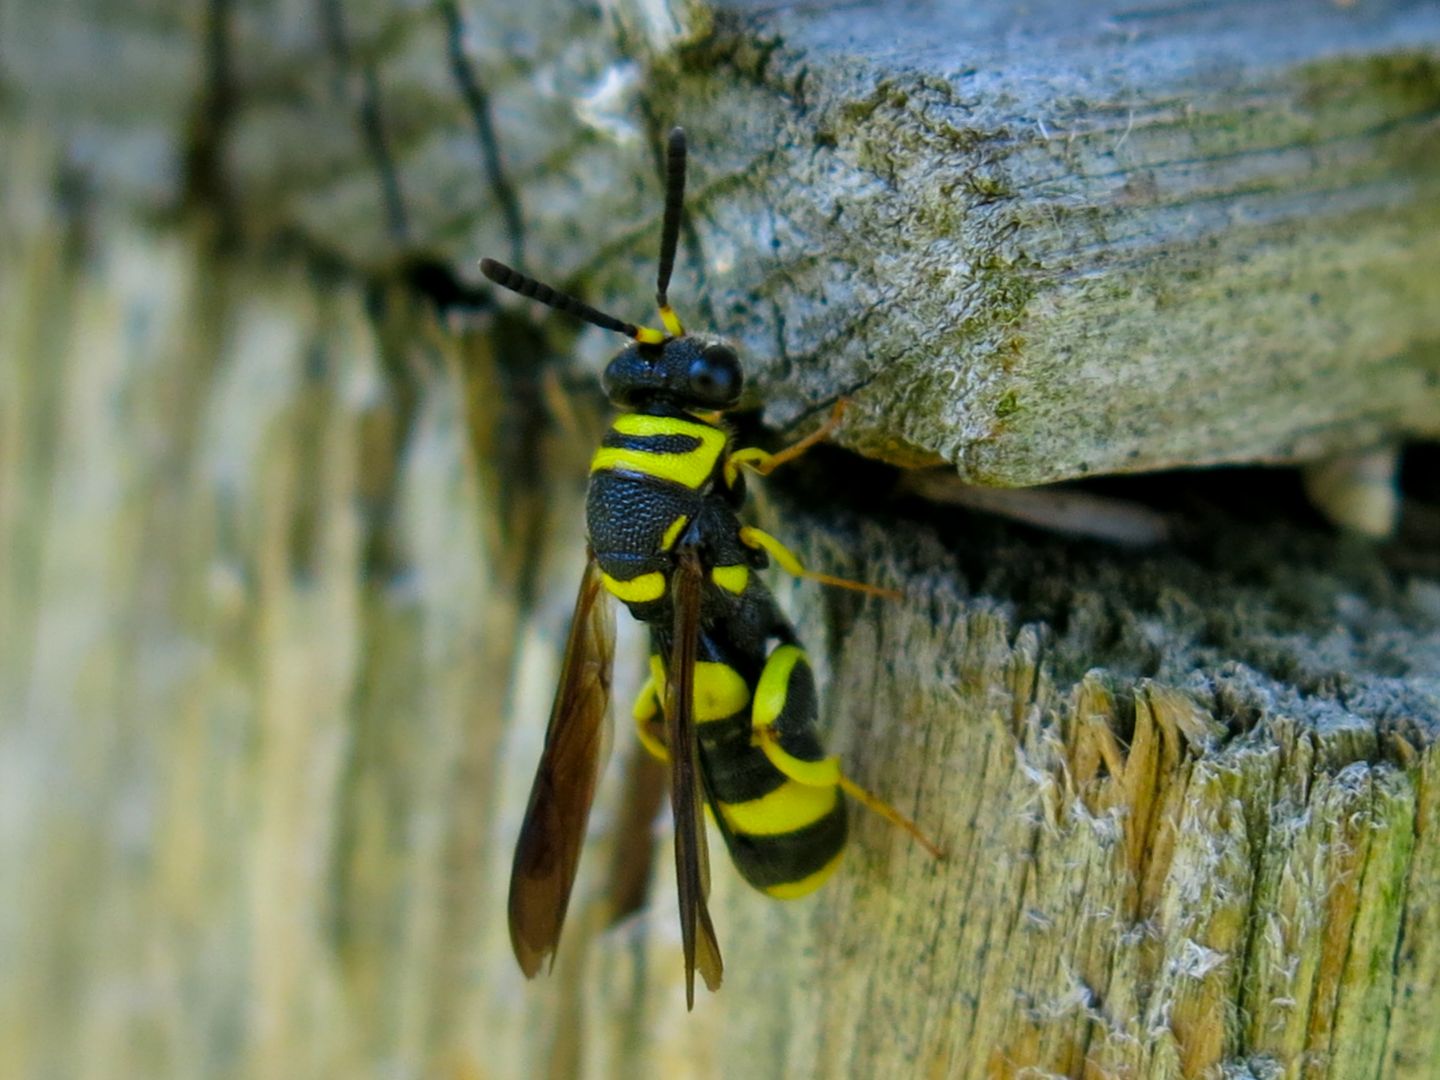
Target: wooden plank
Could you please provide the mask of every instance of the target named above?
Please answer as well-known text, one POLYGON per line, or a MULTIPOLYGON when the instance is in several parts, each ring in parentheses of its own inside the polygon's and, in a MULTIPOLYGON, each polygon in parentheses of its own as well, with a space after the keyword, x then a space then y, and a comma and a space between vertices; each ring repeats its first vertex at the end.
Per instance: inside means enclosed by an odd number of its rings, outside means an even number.
MULTIPOLYGON (((102 7, 93 18, 28 3, 7 9, 0 181, 0 1073, 8 1075, 1427 1076, 1437 1069, 1433 906, 1440 610, 1434 511, 1412 503, 1407 533, 1388 547, 1362 547, 1291 519, 1281 504, 1214 510, 1169 545, 1135 553, 1069 541, 936 506, 883 500, 890 471, 823 450, 769 483, 761 517, 816 566, 902 588, 887 604, 776 582, 821 675, 829 741, 847 769, 940 837, 943 863, 860 814, 844 872, 816 898, 781 905, 748 892, 718 859, 715 904, 728 985, 688 1017, 663 857, 648 904, 619 926, 603 925, 620 770, 611 771, 556 972, 527 986, 507 953, 503 891, 580 556, 581 489, 599 415, 593 390, 535 333, 529 313, 467 291, 472 255, 510 248, 505 189, 518 201, 530 269, 553 269, 596 300, 646 295, 658 200, 644 139, 683 113, 696 143, 696 212, 684 270, 702 280, 717 323, 749 345, 757 382, 780 421, 847 386, 846 373, 891 366, 860 395, 849 439, 908 461, 952 455, 976 476, 1019 483, 988 469, 975 396, 923 394, 926 364, 990 372, 995 348, 1026 328, 1005 379, 1055 371, 1043 350, 1085 352, 1059 409, 1148 392, 1179 406, 1141 441, 1205 458, 1214 394, 1242 394, 1262 441, 1285 429, 1280 457, 1426 429, 1432 251, 1417 244, 1434 192, 1430 9, 1194 6, 1087 17, 1097 8, 1045 6, 1005 34, 996 7, 872 34, 878 8, 210 8, 210 34, 178 13, 102 7), (1032 262, 997 263, 971 293, 953 291, 978 242, 1009 217, 1032 262), (1350 274, 1312 306, 1303 252, 1350 274), (825 289, 896 290, 862 318, 825 289), (1163 178, 1128 195, 1105 173, 1143 162, 1163 178), (1059 172, 1021 197, 991 184, 1049 164, 1059 172), (1235 341, 1263 359, 1237 387, 1204 365, 1239 367, 1235 341), (978 304, 971 330, 942 321, 946 303, 978 304), (1023 203, 1065 214, 1061 229, 1025 218, 1023 203), (1310 363, 1278 369, 1295 334, 1310 363)), ((995 446, 1007 469, 1087 445, 1086 419, 1072 433, 1028 431, 1030 397, 995 446)))
MULTIPOLYGON (((816 566, 904 589, 897 603, 777 583, 821 673, 830 742, 857 780, 897 802, 949 850, 937 864, 900 832, 859 813, 845 871, 814 899, 783 905, 749 892, 721 861, 713 901, 728 962, 727 985, 687 1017, 665 858, 640 912, 607 928, 602 873, 615 832, 618 770, 611 770, 557 970, 527 987, 508 954, 502 894, 579 560, 588 396, 559 397, 546 425, 528 430, 489 393, 508 378, 495 343, 515 340, 503 317, 441 323, 396 291, 383 303, 301 266, 220 256, 203 228, 162 236, 113 222, 80 260, 65 230, 30 232, 6 272, 4 432, 0 546, 6 827, 0 834, 7 964, 0 973, 0 1050, 7 1073, 336 1073, 388 1068, 467 1075, 873 1075, 894 1070, 952 1076, 1090 1075, 1205 1076, 1221 1070, 1304 1076, 1421 1075, 1434 1066, 1434 959, 1424 943, 1437 881, 1432 796, 1440 641, 1433 535, 1421 531, 1385 552, 1285 522, 1216 515, 1184 543, 1137 555, 912 504, 846 511, 844 492, 864 480, 853 460, 824 451, 768 485, 766 518, 816 566), (383 371, 425 370, 408 430, 383 371), (512 465, 525 456, 536 467, 522 498, 512 465)), ((633 688, 643 663, 633 646, 619 673, 633 688)))
POLYGON ((22 2, 7 65, 27 104, 82 141, 82 163, 101 189, 154 204, 206 183, 250 235, 284 235, 361 274, 387 273, 419 257, 472 284, 478 254, 516 257, 634 318, 648 287, 658 205, 653 146, 671 121, 689 124, 695 151, 690 252, 676 291, 684 309, 740 341, 771 421, 789 425, 846 391, 856 400, 843 440, 857 450, 903 464, 948 462, 970 481, 1010 486, 1109 472, 1238 461, 1300 461, 1440 431, 1440 252, 1425 240, 1440 227, 1440 12, 1408 4, 1186 4, 1143 7, 1090 2, 942 7, 618 4, 606 19, 568 4, 472 8, 212 6, 204 35, 179 18, 91 20, 22 2), (87 59, 99 50, 122 60, 99 81, 87 59), (285 36, 260 32, 268 19, 293 27, 285 36), (183 80, 198 69, 204 81, 186 96, 183 80))

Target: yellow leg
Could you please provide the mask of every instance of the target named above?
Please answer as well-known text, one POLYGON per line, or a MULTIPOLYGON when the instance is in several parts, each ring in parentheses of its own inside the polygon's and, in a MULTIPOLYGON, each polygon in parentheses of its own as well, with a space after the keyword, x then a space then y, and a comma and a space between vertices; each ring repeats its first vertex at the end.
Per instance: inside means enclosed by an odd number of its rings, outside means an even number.
POLYGON ((835 785, 861 805, 908 833, 936 859, 944 859, 944 852, 920 830, 918 826, 892 806, 846 777, 840 768, 838 758, 831 757, 816 761, 802 761, 793 757, 781 748, 771 726, 755 728, 754 738, 772 764, 789 779, 805 786, 823 787, 835 785))
POLYGON ((847 404, 846 399, 842 398, 836 402, 827 421, 809 435, 773 454, 754 447, 737 450, 728 457, 725 466, 726 482, 733 487, 739 467, 748 468, 760 476, 766 476, 782 465, 794 460, 828 437, 838 428, 847 404))
POLYGON ((668 749, 663 740, 664 727, 663 722, 652 719, 641 721, 637 721, 636 728, 637 735, 643 747, 653 758, 662 763, 668 764, 670 759, 668 749))
POLYGON ((663 763, 669 763, 668 749, 663 739, 664 721, 659 702, 654 675, 646 681, 638 695, 633 708, 636 735, 644 749, 654 758, 663 763))
POLYGON ((752 737, 772 765, 787 778, 807 787, 834 787, 843 780, 838 757, 829 757, 816 761, 807 761, 796 758, 781 747, 771 725, 753 728, 752 737))
POLYGON ((933 858, 940 860, 945 858, 945 852, 924 834, 915 823, 892 806, 858 785, 842 774, 839 781, 841 790, 868 809, 909 834, 926 849, 933 858))
POLYGON ((755 527, 745 526, 740 530, 739 539, 748 546, 766 551, 780 567, 795 576, 812 580, 827 585, 895 599, 901 598, 902 594, 898 591, 808 570, 803 565, 795 555, 773 536, 755 527))

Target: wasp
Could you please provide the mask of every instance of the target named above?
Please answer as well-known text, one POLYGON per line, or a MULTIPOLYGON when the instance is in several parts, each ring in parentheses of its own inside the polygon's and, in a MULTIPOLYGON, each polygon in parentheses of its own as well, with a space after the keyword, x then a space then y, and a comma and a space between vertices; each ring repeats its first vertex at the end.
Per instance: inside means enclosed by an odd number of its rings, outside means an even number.
POLYGON ((773 561, 794 574, 871 593, 889 591, 809 571, 776 537, 741 522, 746 468, 763 476, 824 438, 840 420, 839 410, 815 433, 779 453, 734 448, 721 415, 739 404, 744 379, 735 348, 717 336, 686 332, 667 298, 681 224, 687 153, 683 128, 668 135, 664 211, 656 296, 662 329, 624 322, 492 259, 482 260, 481 271, 496 284, 631 340, 603 371, 603 389, 619 411, 591 462, 587 502, 588 551, 544 744, 514 856, 508 903, 510 937, 521 970, 531 978, 558 946, 607 739, 614 641, 613 597, 650 630, 650 673, 632 712, 643 748, 668 765, 687 1003, 693 1009, 696 970, 712 992, 720 986, 723 964, 707 901, 709 872, 703 812, 706 806, 745 881, 774 898, 798 898, 816 889, 837 869, 847 839, 846 793, 914 834, 935 856, 940 854, 909 820, 845 777, 836 758, 826 756, 817 731, 817 695, 811 667, 793 628, 758 573, 773 561))

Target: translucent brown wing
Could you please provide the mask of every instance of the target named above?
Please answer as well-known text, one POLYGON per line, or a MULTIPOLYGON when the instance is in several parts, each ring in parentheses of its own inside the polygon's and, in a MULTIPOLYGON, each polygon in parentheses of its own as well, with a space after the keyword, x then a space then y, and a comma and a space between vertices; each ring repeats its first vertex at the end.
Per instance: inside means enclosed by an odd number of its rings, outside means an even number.
POLYGON ((682 939, 686 968, 686 1007, 694 1009, 694 974, 698 967, 710 991, 717 990, 721 982, 724 967, 708 910, 709 866, 702 812, 698 753, 694 730, 694 670, 698 652, 700 604, 704 577, 698 554, 692 546, 682 546, 672 580, 674 619, 665 708, 671 771, 671 797, 674 820, 676 869, 682 939))
POLYGON ((609 744, 609 709, 614 648, 614 617, 609 595, 603 589, 598 565, 590 552, 578 594, 544 746, 514 856, 509 895, 509 928, 516 959, 527 977, 534 977, 547 956, 553 958, 562 930, 600 769, 609 744))
POLYGON ((614 925, 646 906, 656 851, 652 826, 666 796, 668 765, 661 763, 638 746, 627 761, 621 788, 622 794, 617 812, 605 895, 608 901, 605 917, 607 925, 614 925))

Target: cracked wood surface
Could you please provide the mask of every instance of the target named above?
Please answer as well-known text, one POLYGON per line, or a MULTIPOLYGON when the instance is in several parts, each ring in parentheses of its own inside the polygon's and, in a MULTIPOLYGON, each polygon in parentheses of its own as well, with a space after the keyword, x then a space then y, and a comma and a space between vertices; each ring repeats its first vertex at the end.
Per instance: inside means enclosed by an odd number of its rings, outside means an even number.
MULTIPOLYGON (((830 743, 856 777, 920 820, 951 852, 937 865, 883 824, 860 815, 845 871, 813 901, 780 905, 747 892, 717 855, 715 905, 729 982, 685 1016, 667 859, 659 858, 644 907, 606 928, 606 855, 626 837, 618 753, 556 972, 527 988, 507 954, 502 893, 580 556, 580 488, 599 413, 527 320, 466 290, 470 257, 514 246, 607 302, 646 294, 656 187, 643 163, 630 104, 706 103, 718 158, 701 159, 689 263, 723 326, 765 325, 757 369, 779 419, 838 386, 801 363, 836 327, 793 316, 809 272, 768 247, 796 206, 755 217, 757 132, 787 54, 744 23, 714 26, 687 74, 653 58, 675 27, 623 7, 618 25, 583 10, 234 5, 216 0, 202 24, 177 15, 7 7, 0 205, 0 745, 0 887, 0 1075, 589 1075, 1429 1077, 1440 1065, 1436 726, 1440 719, 1440 582, 1435 508, 1412 505, 1406 533, 1387 547, 1359 546, 1287 521, 1285 497, 1186 501, 1168 547, 1124 553, 897 498, 887 470, 823 454, 770 484, 763 520, 820 566, 905 590, 895 605, 780 584, 820 673, 830 743), (758 266, 769 309, 733 309, 758 266), (622 50, 656 64, 652 72, 613 67, 622 50)), ((1287 55, 1343 25, 1350 54, 1405 44, 1415 108, 1370 103, 1420 157, 1428 146, 1427 8, 1314 14, 1264 46, 1287 55)), ((1426 206, 1428 173, 1379 163, 1356 213, 1426 206)), ((1251 15, 1192 6, 1164 17, 1220 48, 1251 15)), ((923 88, 880 104, 810 159, 840 169, 876 113, 930 101, 923 88)), ((873 59, 846 58, 804 80, 855 79, 873 59)), ((1022 50, 965 24, 975 49, 1022 50)), ((898 333, 881 307, 854 334, 898 333)), ((1355 280, 1336 302, 1384 306, 1355 280)), ((1121 36, 1144 47, 1152 24, 1134 15, 1121 36)), ((1304 400, 1323 364, 1285 389, 1304 400)))

